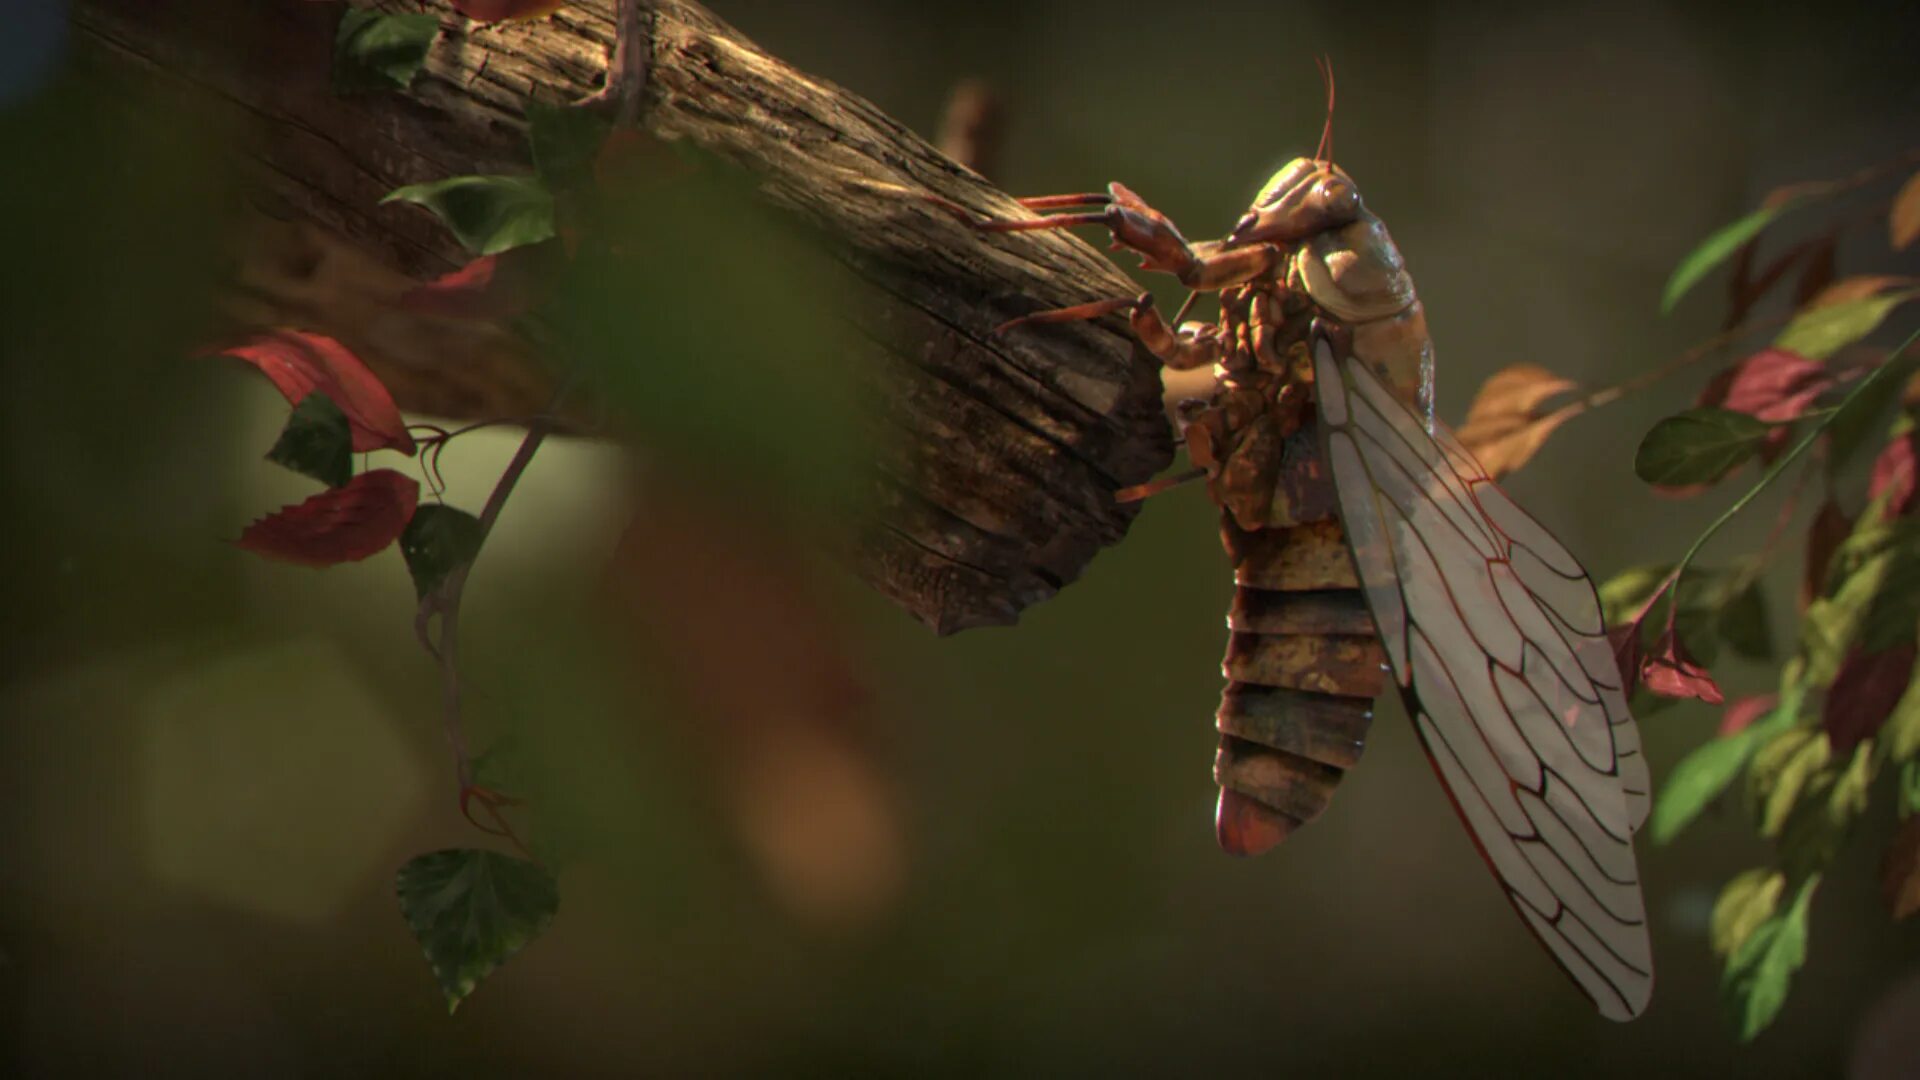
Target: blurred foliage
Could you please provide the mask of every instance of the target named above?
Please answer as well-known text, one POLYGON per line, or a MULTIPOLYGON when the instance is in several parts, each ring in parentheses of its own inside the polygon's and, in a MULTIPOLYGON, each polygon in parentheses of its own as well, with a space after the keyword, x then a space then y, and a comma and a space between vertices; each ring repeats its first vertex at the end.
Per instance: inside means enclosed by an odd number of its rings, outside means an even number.
MULTIPOLYGON (((1862 497, 1867 505, 1852 522, 1839 507, 1834 471, 1815 457, 1802 467, 1802 487, 1817 474, 1827 489, 1819 511, 1809 517, 1796 654, 1782 666, 1771 708, 1750 698, 1730 704, 1719 735, 1681 760, 1661 787, 1649 828, 1656 842, 1667 843, 1745 773, 1744 797, 1759 836, 1775 848, 1777 867, 1746 870, 1726 884, 1715 907, 1713 946, 1726 962, 1721 987, 1739 1037, 1751 1040, 1774 1021, 1807 954, 1807 912, 1815 886, 1868 806, 1874 778, 1907 767, 1914 747, 1880 736, 1920 684, 1914 663, 1916 623, 1920 623, 1920 547, 1913 544, 1914 474, 1910 435, 1920 403, 1920 383, 1908 383, 1862 497), (1794 898, 1784 911, 1775 909, 1787 884, 1794 898)), ((1759 553, 1741 561, 1745 569, 1686 572, 1709 538, 1810 450, 1833 461, 1859 441, 1865 413, 1888 398, 1875 384, 1896 384, 1913 370, 1915 333, 1891 348, 1870 341, 1897 309, 1920 293, 1899 275, 1861 275, 1836 282, 1831 251, 1851 221, 1837 216, 1828 229, 1772 258, 1771 267, 1805 264, 1785 322, 1768 347, 1733 362, 1708 384, 1695 408, 1657 422, 1641 442, 1634 468, 1643 481, 1681 497, 1698 496, 1758 455, 1770 464, 1760 479, 1696 539, 1676 566, 1631 569, 1601 587, 1610 623, 1637 642, 1661 635, 1697 663, 1711 665, 1722 640, 1744 655, 1762 658, 1766 614, 1757 574, 1797 515, 1799 489, 1790 495, 1759 553), (1773 431, 1798 436, 1784 453, 1773 431)), ((1756 249, 1783 212, 1877 185, 1920 167, 1918 148, 1839 180, 1802 183, 1776 189, 1755 212, 1708 237, 1674 272, 1663 306, 1668 308, 1721 264, 1734 261, 1723 346, 1756 335, 1781 321, 1752 316, 1786 275, 1774 269, 1755 275, 1756 249)), ((1899 232, 1900 200, 1920 198, 1920 188, 1910 183, 1869 222, 1887 224, 1888 244, 1897 251, 1911 241, 1899 232)), ((1912 874, 1906 861, 1883 859, 1886 875, 1912 874)), ((1649 691, 1662 691, 1650 665, 1640 672, 1649 691)), ((1883 888, 1892 897, 1907 886, 1890 878, 1883 888)), ((1701 686, 1713 687, 1703 670, 1693 669, 1701 686)), ((1717 704, 1721 694, 1690 690, 1717 704)))

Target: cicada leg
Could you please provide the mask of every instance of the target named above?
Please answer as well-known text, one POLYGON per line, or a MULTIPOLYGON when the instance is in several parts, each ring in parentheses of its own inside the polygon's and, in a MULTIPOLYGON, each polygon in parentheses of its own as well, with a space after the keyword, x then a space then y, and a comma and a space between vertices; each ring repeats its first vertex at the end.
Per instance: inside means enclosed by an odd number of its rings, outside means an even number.
POLYGON ((1096 224, 1109 230, 1115 247, 1134 251, 1141 256, 1143 269, 1172 273, 1191 289, 1216 290, 1266 277, 1283 264, 1284 253, 1277 245, 1266 243, 1230 248, 1215 244, 1191 245, 1165 215, 1156 210, 1125 186, 1114 181, 1107 194, 1083 193, 1032 197, 1018 201, 1028 209, 1043 210, 1096 206, 1099 210, 1049 214, 1031 218, 981 219, 949 200, 929 194, 923 196, 978 231, 995 233, 1044 230, 1096 224))

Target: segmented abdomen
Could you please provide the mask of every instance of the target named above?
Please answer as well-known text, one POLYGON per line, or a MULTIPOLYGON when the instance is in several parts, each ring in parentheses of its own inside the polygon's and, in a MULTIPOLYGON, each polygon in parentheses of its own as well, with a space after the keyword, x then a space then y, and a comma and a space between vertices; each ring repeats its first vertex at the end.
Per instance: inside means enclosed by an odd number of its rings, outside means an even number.
POLYGON ((1325 810, 1338 783, 1359 758, 1371 720, 1373 699, 1386 685, 1385 661, 1339 524, 1329 509, 1321 519, 1248 531, 1223 513, 1223 541, 1235 567, 1236 593, 1228 621, 1231 634, 1222 669, 1228 680, 1215 721, 1220 734, 1214 774, 1221 789, 1216 832, 1222 848, 1238 855, 1265 851, 1325 810))

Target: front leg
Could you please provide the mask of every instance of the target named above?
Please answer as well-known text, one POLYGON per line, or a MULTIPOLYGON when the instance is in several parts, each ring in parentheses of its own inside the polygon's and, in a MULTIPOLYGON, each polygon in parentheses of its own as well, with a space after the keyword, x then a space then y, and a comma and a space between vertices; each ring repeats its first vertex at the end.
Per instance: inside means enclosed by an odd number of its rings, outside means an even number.
POLYGON ((1037 197, 1019 200, 1032 210, 1097 206, 1103 209, 1010 220, 978 219, 959 205, 935 195, 924 196, 975 229, 985 232, 1012 232, 1062 228, 1081 225, 1098 225, 1109 229, 1116 247, 1138 252, 1144 269, 1171 273, 1191 289, 1212 291, 1268 277, 1284 264, 1284 252, 1276 245, 1266 243, 1229 249, 1219 242, 1191 246, 1171 221, 1117 181, 1109 185, 1109 192, 1037 197))

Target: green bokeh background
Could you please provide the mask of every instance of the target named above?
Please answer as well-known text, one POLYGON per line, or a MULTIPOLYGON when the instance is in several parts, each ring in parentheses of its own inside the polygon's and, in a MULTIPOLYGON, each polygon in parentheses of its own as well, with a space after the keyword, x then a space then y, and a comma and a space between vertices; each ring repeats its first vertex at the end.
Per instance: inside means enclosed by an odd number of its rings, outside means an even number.
MULTIPOLYGON (((1767 857, 1730 806, 1664 850, 1640 845, 1660 977, 1651 1012, 1624 1028, 1598 1020, 1499 899, 1394 704, 1327 816, 1267 858, 1233 861, 1210 838, 1212 721, 1230 581, 1203 493, 1191 487, 1152 500, 1126 540, 1018 626, 937 639, 850 579, 833 583, 881 694, 892 771, 908 791, 911 874, 899 906, 874 924, 825 932, 794 921, 767 893, 718 817, 689 737, 656 708, 615 699, 590 612, 598 569, 628 509, 608 448, 562 441, 541 450, 474 576, 465 629, 479 735, 526 731, 552 752, 595 834, 595 857, 568 868, 556 926, 449 1018, 392 901, 392 871, 411 854, 475 840, 454 809, 433 671, 411 639, 412 592, 397 553, 321 573, 261 562, 224 543, 263 509, 305 497, 312 485, 261 462, 286 410, 265 381, 186 353, 200 338, 234 189, 213 163, 224 133, 166 101, 129 103, 64 82, 0 110, 0 196, 14 244, 0 283, 5 637, 0 686, 0 1070, 16 1075, 1192 1074, 1230 1069, 1296 1075, 1833 1075, 1869 1065, 1856 1046, 1870 1024, 1920 1026, 1920 929, 1888 926, 1872 878, 1892 814, 1879 807, 1816 898, 1810 960, 1774 1030, 1742 1049, 1719 1018, 1704 922, 1720 882, 1767 857)), ((1330 54, 1341 82, 1335 151, 1397 238, 1420 287, 1439 350, 1441 415, 1455 423, 1488 373, 1524 360, 1597 384, 1662 361, 1716 328, 1715 284, 1666 320, 1655 314, 1666 272, 1693 243, 1783 181, 1839 174, 1908 145, 1920 113, 1915 18, 1890 6, 1755 7, 1727 4, 1423 5, 717 2, 716 10, 775 52, 931 132, 954 80, 983 75, 1012 107, 1000 181, 1018 193, 1079 190, 1120 178, 1199 237, 1223 231, 1271 169, 1318 138, 1323 108, 1312 56, 1330 54)), ((1704 372, 1569 426, 1509 488, 1599 574, 1674 556, 1725 502, 1652 498, 1630 475, 1638 434, 1697 390, 1704 372)), ((516 441, 484 432, 448 452, 449 501, 476 509, 516 441)), ((1683 705, 1644 724, 1656 780, 1716 722, 1711 710, 1683 705)), ((1876 231, 1849 235, 1840 265, 1897 267, 1876 231)), ((1723 554, 1755 548, 1778 502, 1770 496, 1720 543, 1723 554)), ((1731 665, 1719 673, 1736 693, 1766 687, 1771 671, 1731 665)), ((1774 596, 1789 596, 1798 558, 1780 559, 1774 596)), ((677 317, 634 300, 636 322, 677 317)))

